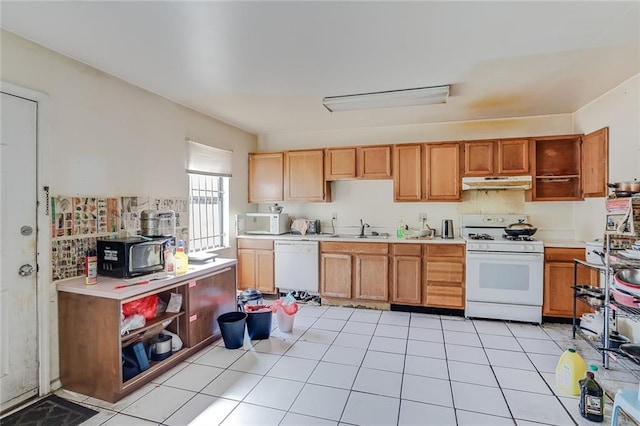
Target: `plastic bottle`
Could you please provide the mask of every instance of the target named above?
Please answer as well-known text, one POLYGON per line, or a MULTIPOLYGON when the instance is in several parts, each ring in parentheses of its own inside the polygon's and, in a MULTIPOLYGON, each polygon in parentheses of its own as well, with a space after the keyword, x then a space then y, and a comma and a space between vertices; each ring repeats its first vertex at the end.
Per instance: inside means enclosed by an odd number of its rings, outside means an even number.
POLYGON ((599 422, 603 422, 604 416, 604 393, 602 388, 595 379, 594 374, 599 369, 594 365, 590 365, 585 378, 579 381, 580 389, 580 396, 579 407, 581 415, 590 421, 599 422))
POLYGON ((555 371, 556 381, 556 386, 565 393, 576 396, 580 394, 580 389, 579 380, 584 377, 587 370, 587 366, 583 358, 572 348, 569 348, 563 353, 559 360, 555 371))
POLYGON ((397 238, 404 238, 405 234, 405 224, 403 220, 403 218, 401 218, 400 221, 400 223, 397 229, 397 235, 396 233, 397 238))
POLYGON ((97 279, 97 253, 95 249, 90 249, 86 251, 85 262, 85 281, 87 285, 92 285, 97 284, 98 280, 97 279))
POLYGON ((169 273, 173 273, 175 270, 175 262, 173 248, 170 243, 171 242, 166 242, 164 252, 165 272, 169 273))
POLYGON ((180 240, 174 256, 175 262, 175 271, 176 275, 181 275, 185 274, 188 270, 188 258, 184 251, 184 244, 182 240, 180 240))

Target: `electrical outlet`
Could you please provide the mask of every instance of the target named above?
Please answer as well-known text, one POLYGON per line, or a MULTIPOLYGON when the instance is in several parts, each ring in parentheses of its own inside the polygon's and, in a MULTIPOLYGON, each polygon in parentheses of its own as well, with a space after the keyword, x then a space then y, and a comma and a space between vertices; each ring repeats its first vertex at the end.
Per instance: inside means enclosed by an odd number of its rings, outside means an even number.
POLYGON ((418 218, 419 221, 427 221, 427 213, 419 213, 418 218))
POLYGON ((332 221, 337 221, 337 212, 332 212, 332 221))

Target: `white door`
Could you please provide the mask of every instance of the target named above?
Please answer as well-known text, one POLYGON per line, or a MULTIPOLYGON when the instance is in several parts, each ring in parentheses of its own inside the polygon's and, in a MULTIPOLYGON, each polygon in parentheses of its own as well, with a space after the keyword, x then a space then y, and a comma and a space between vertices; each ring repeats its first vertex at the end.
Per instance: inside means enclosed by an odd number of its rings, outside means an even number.
POLYGON ((37 231, 36 201, 37 197, 36 165, 37 103, 2 92, 1 104, 0 175, 0 276, 1 338, 0 347, 0 394, 2 411, 38 394, 38 338, 36 277, 37 231))

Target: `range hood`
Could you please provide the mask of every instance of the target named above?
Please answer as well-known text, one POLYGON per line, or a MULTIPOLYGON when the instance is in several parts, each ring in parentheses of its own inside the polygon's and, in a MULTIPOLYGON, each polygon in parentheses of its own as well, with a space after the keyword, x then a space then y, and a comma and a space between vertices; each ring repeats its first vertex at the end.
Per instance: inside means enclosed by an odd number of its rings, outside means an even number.
POLYGON ((462 177, 462 190, 527 190, 532 188, 532 177, 528 175, 526 176, 508 176, 486 177, 462 177))

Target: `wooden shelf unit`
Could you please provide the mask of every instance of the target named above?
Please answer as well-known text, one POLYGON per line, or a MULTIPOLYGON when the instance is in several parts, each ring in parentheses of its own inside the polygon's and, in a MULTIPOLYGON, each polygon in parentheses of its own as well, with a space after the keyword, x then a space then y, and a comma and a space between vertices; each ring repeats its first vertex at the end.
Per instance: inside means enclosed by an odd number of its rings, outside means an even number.
MULTIPOLYGON (((236 310, 236 268, 234 260, 230 266, 214 268, 209 272, 197 275, 187 274, 183 280, 172 280, 165 286, 157 287, 153 290, 145 290, 145 286, 140 286, 139 294, 124 298, 101 296, 84 293, 58 289, 58 312, 60 359, 60 378, 63 388, 113 403, 121 399, 221 337, 217 319, 220 314, 236 310), (162 323, 171 320, 166 329, 178 335, 183 343, 183 347, 164 360, 150 362, 150 368, 123 382, 123 371, 122 348, 138 341, 147 342, 158 335, 164 328, 162 323), (156 295, 167 303, 171 293, 180 293, 183 297, 181 312, 175 313, 163 313, 147 321, 145 325, 121 336, 121 320, 122 304, 145 296, 156 295)), ((103 285, 122 280, 104 279, 103 285)), ((116 294, 111 283, 111 288, 104 291, 116 294)))

